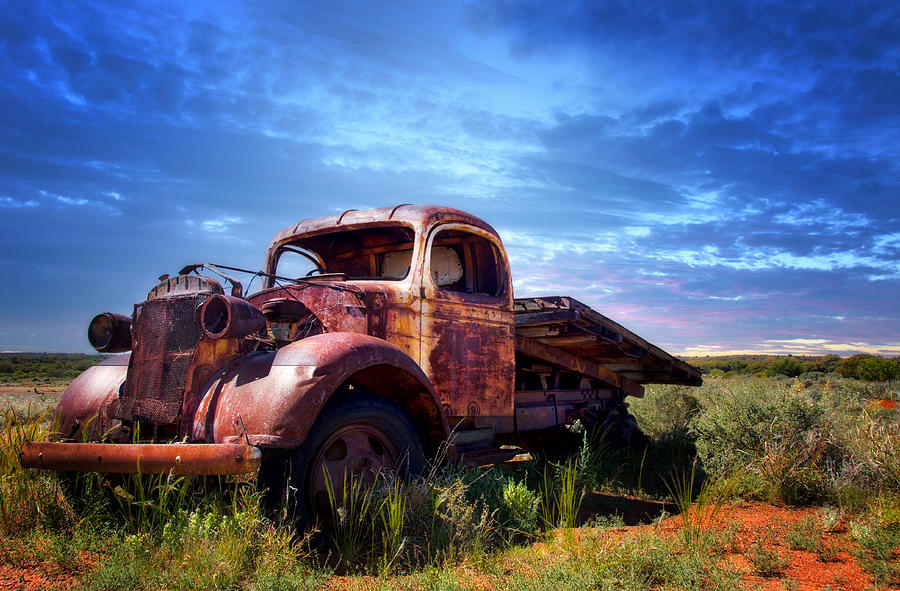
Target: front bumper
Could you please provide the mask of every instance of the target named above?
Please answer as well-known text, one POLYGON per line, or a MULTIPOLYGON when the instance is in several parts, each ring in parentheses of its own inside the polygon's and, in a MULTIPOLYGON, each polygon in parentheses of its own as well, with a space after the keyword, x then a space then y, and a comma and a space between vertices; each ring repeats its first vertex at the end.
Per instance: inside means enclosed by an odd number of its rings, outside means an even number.
POLYGON ((29 442, 22 445, 19 455, 23 467, 66 471, 139 474, 220 475, 232 475, 256 472, 262 457, 258 447, 241 444, 137 444, 29 442))

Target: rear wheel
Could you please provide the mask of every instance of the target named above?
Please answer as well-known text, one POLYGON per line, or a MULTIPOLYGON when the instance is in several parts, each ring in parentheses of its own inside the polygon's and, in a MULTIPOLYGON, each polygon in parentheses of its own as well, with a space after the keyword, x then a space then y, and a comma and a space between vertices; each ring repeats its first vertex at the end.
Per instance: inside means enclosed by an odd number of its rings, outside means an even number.
POLYGON ((425 467, 425 458, 422 442, 415 425, 408 413, 393 401, 361 390, 351 390, 340 394, 327 405, 316 421, 303 445, 291 455, 291 481, 297 489, 295 497, 300 519, 309 523, 317 516, 327 516, 330 510, 327 481, 330 477, 332 488, 340 492, 345 473, 361 479, 366 483, 372 483, 379 472, 400 476, 421 474, 425 467))

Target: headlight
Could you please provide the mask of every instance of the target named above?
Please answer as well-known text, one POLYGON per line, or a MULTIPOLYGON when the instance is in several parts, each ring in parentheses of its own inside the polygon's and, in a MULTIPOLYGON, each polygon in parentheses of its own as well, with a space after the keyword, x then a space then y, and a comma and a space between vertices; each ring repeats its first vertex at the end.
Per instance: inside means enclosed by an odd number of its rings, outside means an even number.
POLYGON ((106 312, 95 316, 89 324, 88 335, 89 342, 98 352, 107 353, 119 353, 128 351, 132 349, 131 336, 131 318, 124 315, 106 312))
POLYGON ((202 304, 200 311, 201 328, 207 336, 214 339, 243 337, 257 331, 265 325, 265 319, 261 311, 244 299, 232 296, 218 295, 213 295, 202 304))

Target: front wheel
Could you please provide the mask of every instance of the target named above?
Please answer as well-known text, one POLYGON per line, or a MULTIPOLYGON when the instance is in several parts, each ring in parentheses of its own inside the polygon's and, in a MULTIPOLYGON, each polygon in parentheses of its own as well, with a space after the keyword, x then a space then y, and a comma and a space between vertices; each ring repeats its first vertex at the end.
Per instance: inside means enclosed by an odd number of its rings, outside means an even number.
POLYGON ((410 416, 402 407, 390 400, 361 390, 347 390, 329 402, 316 421, 303 445, 292 454, 291 480, 297 488, 296 497, 300 518, 310 523, 314 517, 328 515, 330 508, 327 480, 330 478, 333 489, 339 490, 345 473, 371 484, 380 472, 399 476, 418 475, 424 472, 426 462, 422 442, 415 425, 410 416))

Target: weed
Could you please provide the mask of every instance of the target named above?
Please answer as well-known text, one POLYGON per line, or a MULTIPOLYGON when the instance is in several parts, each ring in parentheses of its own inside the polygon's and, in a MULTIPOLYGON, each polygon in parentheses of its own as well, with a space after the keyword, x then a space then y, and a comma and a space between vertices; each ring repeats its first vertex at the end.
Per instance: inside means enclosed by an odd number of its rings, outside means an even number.
POLYGON ((790 526, 787 531, 786 538, 792 549, 799 550, 803 550, 811 552, 818 552, 824 548, 822 537, 824 532, 815 515, 809 515, 800 521, 790 526))
POLYGON ((624 521, 622 516, 618 513, 610 515, 597 515, 591 518, 587 523, 583 524, 584 527, 603 529, 611 529, 624 527, 624 521))
POLYGON ((4 427, 0 431, 0 533, 7 535, 26 532, 35 527, 44 527, 56 529, 72 524, 74 515, 60 492, 58 484, 53 476, 43 471, 24 469, 19 462, 18 453, 24 443, 47 438, 50 430, 50 424, 47 413, 36 415, 29 404, 23 416, 18 416, 11 408, 4 411, 3 416, 4 427))
POLYGON ((893 585, 900 584, 900 565, 894 557, 894 551, 900 543, 900 521, 894 513, 893 504, 884 505, 883 501, 875 509, 870 517, 863 520, 851 521, 849 527, 850 533, 860 547, 854 554, 862 568, 869 572, 875 578, 876 582, 893 585))
POLYGON ((772 577, 781 574, 788 565, 787 559, 780 553, 774 549, 766 547, 764 542, 759 541, 755 541, 747 551, 746 555, 756 573, 764 577, 772 577))
POLYGON ((256 543, 259 550, 252 579, 248 587, 252 591, 301 591, 321 588, 326 573, 320 570, 311 569, 304 561, 310 553, 303 548, 309 545, 311 534, 307 535, 299 541, 295 539, 295 533, 292 529, 268 524, 262 531, 256 543))
POLYGON ((179 508, 184 506, 191 482, 185 477, 171 474, 145 475, 138 473, 124 475, 119 485, 115 488, 113 497, 122 513, 127 516, 126 524, 130 527, 132 532, 138 534, 157 534, 179 508))
POLYGON ((718 480, 704 479, 695 496, 696 460, 693 465, 689 476, 675 472, 670 475, 671 479, 670 491, 679 510, 682 523, 682 534, 686 539, 686 545, 693 547, 709 539, 703 532, 716 522, 732 492, 734 485, 734 479, 718 480))
POLYGON ((571 528, 575 527, 577 518, 584 495, 584 489, 578 491, 576 485, 578 470, 578 460, 569 460, 564 467, 560 475, 560 481, 559 488, 556 494, 556 508, 559 519, 559 523, 562 527, 571 528))
POLYGON ((577 516, 585 493, 583 488, 578 492, 576 486, 579 463, 577 458, 571 458, 566 463, 558 469, 558 473, 555 478, 551 477, 545 467, 541 491, 541 513, 544 526, 546 531, 558 526, 569 528, 575 527, 577 516))
POLYGON ((371 554, 373 533, 371 511, 375 500, 375 483, 366 484, 364 480, 344 471, 341 490, 336 493, 329 473, 325 472, 325 483, 330 509, 329 535, 333 543, 339 564, 348 567, 354 566, 371 554))
POLYGON ((387 486, 387 492, 380 506, 378 513, 382 526, 382 550, 381 573, 389 572, 393 564, 403 552, 406 541, 402 534, 406 516, 407 496, 400 479, 396 479, 387 486))
POLYGON ((538 526, 538 515, 541 503, 540 497, 528 488, 525 482, 508 479, 504 484, 502 491, 502 506, 503 514, 508 520, 513 532, 523 535, 529 535, 535 532, 538 526))
POLYGON ((818 518, 823 530, 827 532, 832 532, 836 531, 841 527, 842 519, 842 514, 839 508, 833 507, 824 507, 819 511, 818 518))

